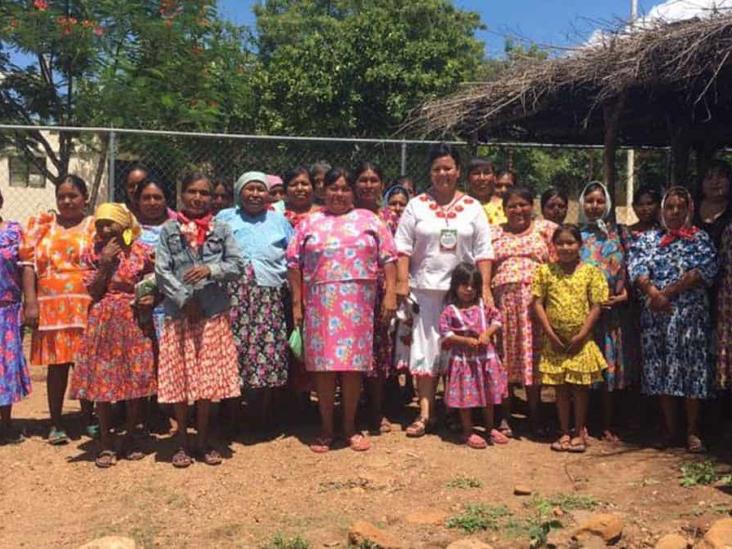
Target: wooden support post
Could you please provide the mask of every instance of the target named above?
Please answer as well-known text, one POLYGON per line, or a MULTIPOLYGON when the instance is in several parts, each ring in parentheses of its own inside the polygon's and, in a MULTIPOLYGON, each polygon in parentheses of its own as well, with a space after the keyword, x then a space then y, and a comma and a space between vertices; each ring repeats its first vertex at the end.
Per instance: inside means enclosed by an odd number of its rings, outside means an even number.
MULTIPOLYGON (((624 107, 625 95, 623 92, 616 100, 606 102, 603 106, 604 138, 603 163, 603 180, 614 203, 616 196, 616 188, 617 172, 615 160, 620 126, 620 119, 624 107)), ((610 213, 612 221, 615 221, 615 207, 610 213)))

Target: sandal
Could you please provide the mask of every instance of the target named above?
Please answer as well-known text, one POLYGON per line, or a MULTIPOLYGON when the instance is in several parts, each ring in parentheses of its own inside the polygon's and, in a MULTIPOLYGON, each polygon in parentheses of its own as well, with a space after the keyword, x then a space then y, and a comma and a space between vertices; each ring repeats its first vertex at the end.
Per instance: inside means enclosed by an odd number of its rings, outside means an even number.
POLYGON ((584 453, 587 448, 585 441, 583 437, 575 437, 570 440, 568 451, 572 453, 584 453))
POLYGON ((412 424, 407 427, 406 432, 407 437, 416 438, 423 437, 426 433, 428 420, 422 417, 418 417, 412 424))
POLYGON ((706 449, 700 438, 694 434, 690 434, 687 438, 687 448, 688 452, 696 454, 705 453, 706 449))
POLYGON ((361 433, 354 433, 348 440, 350 449, 354 451, 361 452, 369 450, 371 446, 369 439, 361 433))
POLYGON ((310 450, 315 453, 326 453, 330 451, 333 442, 333 438, 325 436, 319 436, 314 442, 309 445, 310 450))
POLYGON ((59 429, 52 427, 49 433, 48 438, 48 443, 54 446, 60 446, 69 443, 70 439, 66 433, 63 429, 59 429))
POLYGON ((602 436, 602 440, 605 442, 612 444, 616 444, 620 442, 620 438, 611 431, 607 429, 603 431, 602 436))
POLYGON ((116 455, 114 451, 110 450, 103 450, 98 453, 95 459, 95 465, 99 468, 109 468, 116 464, 116 455))
POLYGON ((143 459, 145 455, 135 441, 131 438, 126 438, 122 444, 122 455, 126 460, 135 461, 143 459))
POLYGON ((193 461, 191 457, 186 449, 181 446, 172 457, 172 463, 174 467, 179 468, 186 468, 192 465, 193 461))
POLYGON ((486 441, 481 437, 475 433, 470 434, 462 436, 462 442, 470 448, 475 449, 486 449, 488 445, 486 441))
POLYGON ((386 417, 382 417, 379 427, 379 432, 383 434, 392 432, 392 426, 390 422, 386 417))
POLYGON ((490 438, 492 443, 500 445, 504 445, 509 443, 509 437, 500 431, 496 429, 492 429, 490 432, 490 438))
POLYGON ((211 446, 209 446, 204 449, 198 450, 196 458, 201 461, 207 465, 214 466, 222 464, 223 459, 220 453, 216 449, 211 446))
POLYGON ((88 425, 87 425, 85 429, 86 433, 89 438, 96 439, 100 437, 100 427, 98 423, 93 423, 88 425))
POLYGON ((551 450, 559 452, 565 452, 569 451, 571 444, 571 440, 570 435, 563 435, 557 440, 550 445, 551 450))
POLYGON ((507 421, 505 419, 501 421, 497 430, 509 439, 514 437, 513 431, 512 430, 507 421))

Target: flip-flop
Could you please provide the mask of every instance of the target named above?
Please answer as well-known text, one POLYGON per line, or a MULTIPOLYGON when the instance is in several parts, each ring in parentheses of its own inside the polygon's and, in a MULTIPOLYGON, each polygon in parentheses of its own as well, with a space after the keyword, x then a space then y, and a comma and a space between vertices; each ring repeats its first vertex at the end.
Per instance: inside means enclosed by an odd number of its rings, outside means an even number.
POLYGON ((110 468, 116 464, 116 455, 114 451, 110 450, 101 450, 95 459, 95 465, 99 468, 110 468))
POLYGON ((481 437, 475 433, 468 435, 463 435, 462 442, 470 448, 475 449, 486 449, 488 445, 486 441, 481 437))
POLYGON ((369 450, 371 446, 369 439, 361 433, 356 433, 351 435, 348 440, 350 449, 354 451, 361 452, 369 450))
POLYGON ((198 450, 196 458, 201 461, 207 465, 214 466, 222 464, 223 459, 221 455, 215 448, 209 446, 204 449, 198 450))
POLYGON ((502 433, 502 434, 508 438, 514 438, 514 435, 512 430, 508 423, 504 420, 499 424, 499 426, 497 430, 502 433))
POLYGON ((490 437, 491 441, 495 444, 502 445, 508 444, 510 440, 508 436, 496 429, 492 429, 490 432, 490 437))
POLYGON ((314 440, 309 446, 310 450, 315 453, 326 453, 330 451, 333 441, 332 437, 321 436, 314 440))
POLYGON ((139 447, 132 439, 127 441, 123 441, 121 453, 126 460, 135 461, 139 460, 144 459, 145 455, 143 451, 139 447))
POLYGON ((587 450, 586 444, 583 438, 579 437, 574 437, 576 438, 571 439, 569 445, 568 451, 572 453, 583 453, 587 450))
POLYGON ((174 467, 179 468, 186 468, 193 464, 193 460, 185 448, 181 447, 175 453, 172 458, 172 463, 174 467))
POLYGON ((379 432, 383 434, 392 432, 392 426, 390 422, 386 417, 382 417, 379 427, 379 432))
POLYGON ((100 428, 99 424, 94 423, 86 426, 85 430, 87 435, 88 436, 93 439, 96 439, 100 437, 100 428))
POLYGON ((424 419, 426 418, 418 417, 412 424, 407 427, 406 432, 407 437, 416 438, 423 437, 426 433, 428 420, 424 419))
POLYGON ((567 435, 563 435, 559 438, 550 445, 551 450, 558 452, 565 452, 569 451, 571 443, 571 438, 567 435))
POLYGON ((616 444, 620 442, 620 438, 610 430, 607 429, 603 431, 602 438, 603 441, 612 444, 616 444))
POLYGON ((700 438, 698 436, 691 434, 693 435, 688 435, 687 440, 687 448, 688 452, 696 454, 705 453, 706 449, 700 438))
POLYGON ((67 434, 63 429, 59 429, 52 427, 49 433, 48 438, 48 442, 50 445, 57 446, 68 444, 70 440, 67 434))

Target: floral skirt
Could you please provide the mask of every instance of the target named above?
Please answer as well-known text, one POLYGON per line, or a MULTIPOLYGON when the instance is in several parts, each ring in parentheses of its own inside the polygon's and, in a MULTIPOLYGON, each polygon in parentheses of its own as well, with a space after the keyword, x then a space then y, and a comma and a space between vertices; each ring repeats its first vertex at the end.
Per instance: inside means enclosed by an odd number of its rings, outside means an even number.
POLYGON ((452 408, 484 408, 489 405, 499 405, 507 395, 507 379, 506 374, 495 351, 479 353, 458 348, 451 351, 449 356, 447 370, 447 381, 444 394, 445 404, 452 408))
POLYGON ((99 402, 114 402, 146 397, 155 394, 157 387, 152 340, 145 335, 139 326, 130 303, 134 296, 130 295, 107 295, 100 301, 93 304, 90 309, 87 329, 83 336, 81 348, 74 369, 71 381, 70 394, 71 398, 82 399, 99 402))
POLYGON ((242 386, 246 388, 262 388, 283 386, 287 383, 288 373, 288 335, 285 317, 285 297, 283 288, 257 286, 254 272, 250 264, 242 278, 229 284, 229 292, 231 299, 230 317, 234 341, 238 354, 239 373, 242 386))
POLYGON ((37 328, 33 332, 31 343, 31 364, 35 366, 38 365, 46 365, 50 366, 67 364, 76 362, 82 344, 84 329, 80 328, 69 328, 53 330, 41 330, 37 328))
POLYGON ((509 382, 528 386, 538 383, 536 368, 539 358, 539 352, 541 345, 541 329, 531 313, 531 304, 532 300, 530 284, 512 283, 498 286, 494 289, 498 308, 502 312, 503 324, 501 336, 503 351, 503 364, 507 371, 509 382))
POLYGON ((20 321, 21 303, 0 303, 0 336, 2 340, 2 348, 0 348, 0 406, 6 406, 14 404, 29 394, 31 390, 31 381, 23 351, 20 321))
MULTIPOLYGON (((571 355, 563 351, 558 351, 554 349, 548 339, 544 337, 539 368, 541 375, 541 383, 547 385, 574 384, 588 386, 603 380, 602 372, 608 367, 603 355, 595 341, 591 339, 587 340, 576 354, 571 355)), ((580 327, 570 327, 554 326, 558 336, 565 341, 570 340, 573 335, 579 332, 580 327)))
POLYGON ((307 371, 316 372, 367 372, 373 368, 373 344, 374 310, 376 295, 376 281, 358 280, 360 281, 345 281, 316 284, 307 288, 304 306, 304 323, 305 363, 307 371))
POLYGON ((158 401, 162 403, 189 402, 199 400, 218 400, 240 396, 240 384, 237 353, 232 334, 228 312, 192 323, 185 319, 166 318, 160 343, 158 382, 158 401))
POLYGON ((374 378, 378 377, 384 379, 395 373, 394 358, 395 338, 394 333, 390 328, 390 324, 382 322, 381 313, 382 302, 385 292, 383 280, 379 279, 377 283, 377 292, 374 310, 374 332, 373 369, 367 375, 367 377, 374 378))

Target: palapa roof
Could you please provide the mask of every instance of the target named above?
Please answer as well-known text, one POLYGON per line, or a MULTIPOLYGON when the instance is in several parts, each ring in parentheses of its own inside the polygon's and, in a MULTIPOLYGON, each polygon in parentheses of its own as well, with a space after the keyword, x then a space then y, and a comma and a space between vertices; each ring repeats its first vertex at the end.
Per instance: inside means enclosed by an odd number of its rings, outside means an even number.
POLYGON ((670 143, 670 131, 682 128, 689 140, 705 140, 720 145, 732 145, 732 15, 715 15, 710 17, 673 23, 658 23, 646 29, 630 31, 626 28, 603 35, 591 45, 576 49, 570 54, 544 60, 529 59, 514 64, 493 81, 467 86, 454 95, 427 103, 416 111, 405 129, 434 137, 455 137, 484 142, 500 140, 565 144, 603 144, 603 104, 624 99, 618 144, 638 146, 664 146, 670 143))

